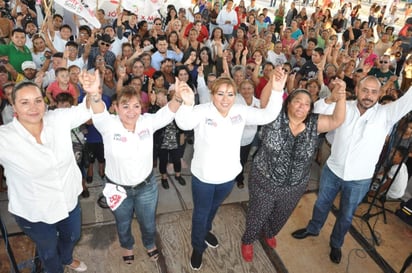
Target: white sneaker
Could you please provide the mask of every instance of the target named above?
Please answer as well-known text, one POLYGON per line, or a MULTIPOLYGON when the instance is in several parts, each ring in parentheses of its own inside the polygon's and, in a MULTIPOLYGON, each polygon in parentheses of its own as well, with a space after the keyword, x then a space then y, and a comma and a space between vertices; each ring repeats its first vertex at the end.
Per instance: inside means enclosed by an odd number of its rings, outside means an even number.
POLYGON ((79 261, 79 265, 76 267, 71 266, 73 265, 68 265, 66 266, 73 270, 77 272, 85 272, 87 270, 87 266, 83 261, 79 261))

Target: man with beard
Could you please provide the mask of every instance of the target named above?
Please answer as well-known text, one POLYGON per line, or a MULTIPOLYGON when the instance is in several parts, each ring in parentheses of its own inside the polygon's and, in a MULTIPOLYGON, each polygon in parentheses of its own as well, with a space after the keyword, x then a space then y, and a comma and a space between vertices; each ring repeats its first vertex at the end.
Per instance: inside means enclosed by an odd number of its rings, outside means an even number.
MULTIPOLYGON (((318 236, 326 220, 336 196, 340 193, 340 204, 334 227, 330 239, 331 251, 329 257, 333 263, 340 263, 342 255, 341 250, 345 236, 351 225, 352 219, 356 209, 368 191, 375 168, 377 162, 386 137, 393 126, 397 122, 412 109, 412 86, 407 93, 395 102, 385 105, 381 105, 377 103, 381 95, 381 82, 374 76, 368 76, 360 80, 356 88, 357 100, 347 102, 346 117, 344 122, 339 128, 335 129, 331 142, 331 154, 326 163, 322 172, 318 197, 313 209, 312 218, 306 228, 300 229, 291 234, 295 239, 303 239, 309 236, 318 236)), ((334 107, 330 102, 331 98, 327 98, 318 101, 315 105, 315 113, 326 113, 334 107)))

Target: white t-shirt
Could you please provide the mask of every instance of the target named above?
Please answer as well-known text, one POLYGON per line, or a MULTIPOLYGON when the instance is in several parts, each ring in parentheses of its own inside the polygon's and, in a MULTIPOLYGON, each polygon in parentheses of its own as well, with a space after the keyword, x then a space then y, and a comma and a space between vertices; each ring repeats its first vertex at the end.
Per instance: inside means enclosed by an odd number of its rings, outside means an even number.
MULTIPOLYGON (((403 162, 400 168, 400 169, 390 187, 387 193, 387 198, 391 199, 395 199, 400 198, 404 195, 408 182, 408 173, 406 165, 403 162)), ((388 173, 388 177, 392 179, 394 176, 399 166, 398 164, 394 165, 393 165, 388 173)))

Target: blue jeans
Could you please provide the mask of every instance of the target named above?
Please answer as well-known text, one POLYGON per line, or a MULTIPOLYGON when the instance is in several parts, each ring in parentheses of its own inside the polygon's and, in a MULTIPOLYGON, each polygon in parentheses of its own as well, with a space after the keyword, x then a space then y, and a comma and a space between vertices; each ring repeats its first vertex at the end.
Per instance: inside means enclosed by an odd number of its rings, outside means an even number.
POLYGON ((155 247, 156 225, 155 219, 156 215, 156 210, 158 199, 158 190, 155 176, 152 173, 140 187, 126 189, 127 197, 115 211, 113 211, 115 217, 118 235, 121 247, 127 249, 132 249, 135 242, 134 238, 132 234, 131 226, 133 218, 133 213, 135 213, 141 232, 141 237, 143 244, 146 249, 152 249, 155 247))
POLYGON ((334 201, 338 193, 341 192, 339 210, 333 230, 330 239, 330 246, 336 248, 342 247, 344 241, 344 237, 351 226, 353 216, 358 206, 368 191, 372 179, 370 179, 347 181, 341 179, 332 172, 326 164, 323 169, 320 181, 320 186, 317 200, 313 209, 313 214, 311 219, 307 228, 308 232, 318 234, 323 226, 334 201))
POLYGON ((231 191, 234 184, 234 180, 220 184, 211 184, 200 181, 197 177, 193 176, 192 179, 192 190, 194 209, 193 207, 192 226, 192 247, 202 254, 207 247, 205 241, 205 237, 212 228, 212 223, 218 209, 221 204, 231 191))
POLYGON ((79 204, 70 212, 68 217, 54 224, 49 224, 42 222, 31 222, 21 217, 15 215, 15 219, 17 223, 27 236, 31 238, 35 242, 37 250, 45 272, 50 273, 63 273, 64 271, 63 265, 70 265, 73 261, 72 255, 76 242, 80 239, 81 225, 81 209, 79 204))

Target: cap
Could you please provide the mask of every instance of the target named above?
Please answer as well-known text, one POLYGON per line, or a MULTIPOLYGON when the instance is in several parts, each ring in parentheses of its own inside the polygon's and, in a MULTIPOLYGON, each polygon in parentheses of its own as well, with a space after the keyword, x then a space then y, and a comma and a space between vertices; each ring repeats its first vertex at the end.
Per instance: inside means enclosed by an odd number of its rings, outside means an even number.
POLYGON ((111 70, 112 73, 114 73, 114 68, 113 67, 109 65, 105 65, 105 68, 111 70))
POLYGON ((3 90, 6 89, 6 88, 12 86, 10 87, 14 87, 15 86, 15 82, 9 82, 11 81, 4 83, 2 87, 3 90))
POLYGON ((108 34, 105 34, 101 35, 98 39, 99 41, 103 41, 107 43, 111 43, 110 44, 115 40, 112 40, 110 36, 108 34))
POLYGON ((351 51, 360 51, 360 48, 357 46, 352 46, 351 49, 351 51))
POLYGON ((24 61, 21 66, 22 70, 24 71, 26 69, 37 69, 37 68, 34 62, 32 61, 24 61))

